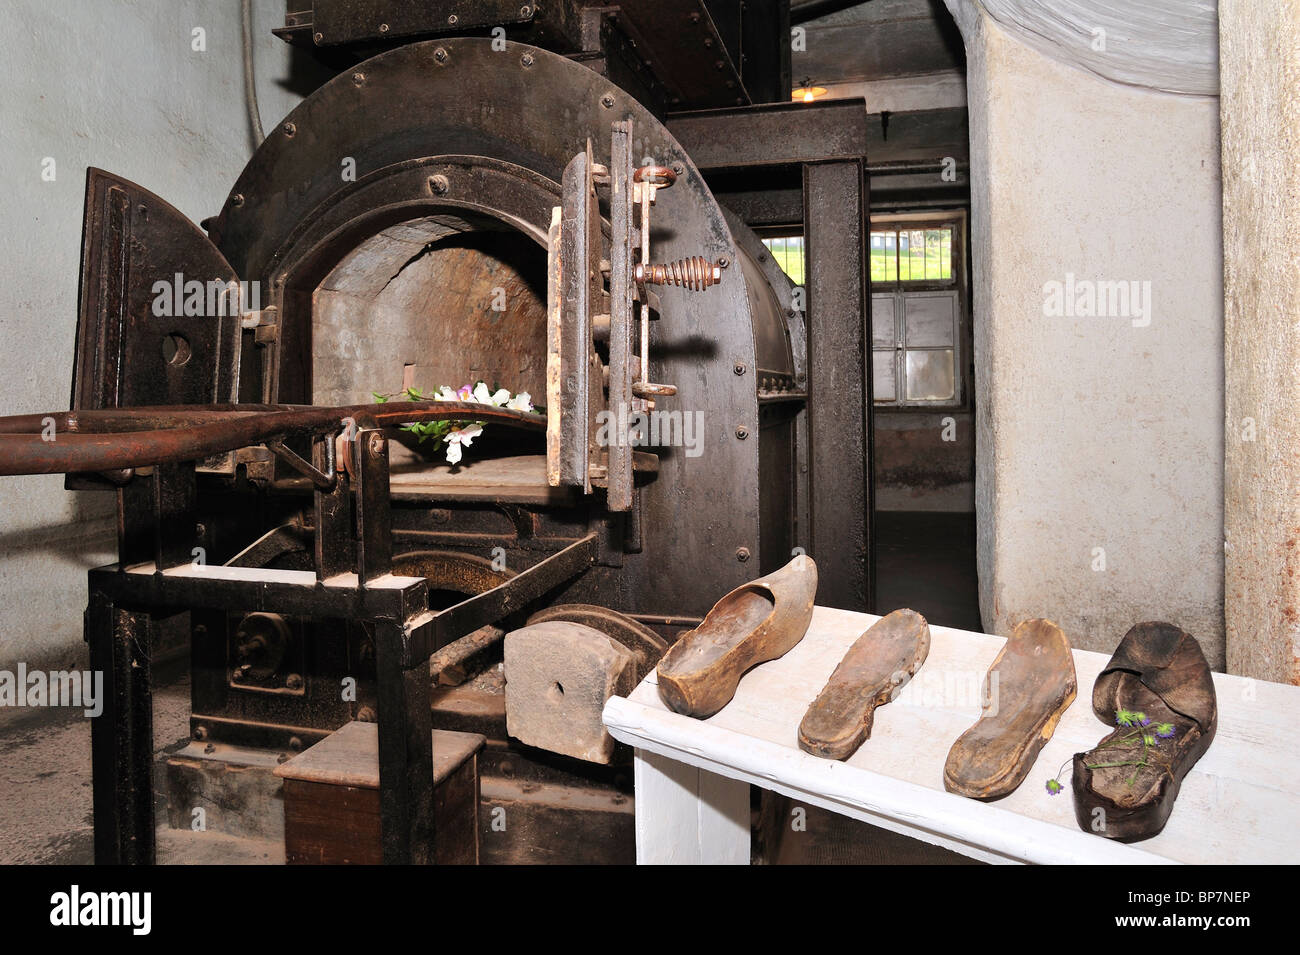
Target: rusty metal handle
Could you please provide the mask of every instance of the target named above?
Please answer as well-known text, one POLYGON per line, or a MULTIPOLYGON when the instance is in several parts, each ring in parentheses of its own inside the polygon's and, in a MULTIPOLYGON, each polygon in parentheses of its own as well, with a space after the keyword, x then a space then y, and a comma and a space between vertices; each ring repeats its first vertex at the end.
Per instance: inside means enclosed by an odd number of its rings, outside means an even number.
POLYGON ((297 434, 320 434, 338 429, 344 418, 351 418, 362 428, 392 428, 410 422, 430 420, 473 420, 544 432, 545 416, 476 403, 431 401, 324 407, 284 405, 255 405, 183 406, 65 412, 0 418, 0 475, 94 472, 204 459, 212 455, 297 434))
POLYGON ((659 188, 670 188, 675 182, 678 176, 671 168, 657 165, 648 165, 637 168, 633 175, 633 182, 648 182, 659 188))

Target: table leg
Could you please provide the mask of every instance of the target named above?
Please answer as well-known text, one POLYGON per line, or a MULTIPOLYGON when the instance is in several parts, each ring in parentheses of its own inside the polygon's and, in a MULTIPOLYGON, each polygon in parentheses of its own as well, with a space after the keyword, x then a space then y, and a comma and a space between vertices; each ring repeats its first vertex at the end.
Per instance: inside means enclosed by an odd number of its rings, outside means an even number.
POLYGON ((635 778, 637 864, 750 864, 750 788, 748 784, 699 769, 641 749, 636 749, 634 765, 635 778))

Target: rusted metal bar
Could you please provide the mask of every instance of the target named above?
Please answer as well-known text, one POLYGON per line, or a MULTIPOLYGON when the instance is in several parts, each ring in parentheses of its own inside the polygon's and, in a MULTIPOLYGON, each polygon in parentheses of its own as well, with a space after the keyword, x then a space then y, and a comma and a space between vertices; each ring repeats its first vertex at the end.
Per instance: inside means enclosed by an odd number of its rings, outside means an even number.
POLYGON ((409 652, 411 661, 424 660, 449 643, 488 624, 493 624, 553 589, 573 579, 591 566, 598 552, 597 534, 592 533, 570 544, 497 586, 435 613, 423 625, 411 631, 409 652))
POLYGON ((407 660, 404 626, 394 621, 377 621, 373 624, 378 684, 378 740, 380 812, 382 855, 385 864, 431 864, 435 856, 435 829, 433 815, 433 772, 431 738, 430 684, 426 659, 407 660))
POLYGON ((339 429, 344 418, 351 418, 362 428, 385 428, 426 420, 469 420, 544 431, 545 417, 477 403, 432 401, 325 407, 303 406, 230 406, 125 409, 73 412, 0 418, 0 475, 107 471, 115 469, 197 460, 222 452, 296 434, 314 434, 339 429))
POLYGON ((95 862, 104 865, 155 863, 155 834, 152 777, 153 765, 153 737, 150 674, 150 614, 124 610, 103 593, 92 589, 85 622, 92 669, 107 675, 101 716, 91 721, 95 862))
POLYGON ((627 422, 632 411, 633 345, 632 265, 634 247, 632 201, 633 134, 631 121, 614 122, 611 143, 611 218, 612 224, 610 294, 610 319, 608 409, 612 417, 607 448, 607 507, 616 513, 630 509, 633 488, 632 465, 633 449, 627 434, 627 422))
POLYGON ((387 442, 380 430, 363 430, 358 432, 355 442, 357 494, 355 504, 357 572, 363 587, 377 578, 390 574, 392 567, 392 544, 390 503, 390 485, 387 442))

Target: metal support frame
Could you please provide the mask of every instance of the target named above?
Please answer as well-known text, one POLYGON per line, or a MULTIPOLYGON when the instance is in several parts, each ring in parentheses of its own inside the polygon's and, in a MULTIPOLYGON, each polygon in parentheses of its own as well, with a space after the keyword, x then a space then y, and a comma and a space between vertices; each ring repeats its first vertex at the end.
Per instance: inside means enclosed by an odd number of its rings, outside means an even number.
POLYGON ((809 393, 809 438, 812 472, 810 552, 823 568, 819 603, 843 609, 870 609, 874 603, 873 561, 871 555, 874 504, 870 468, 872 447, 871 364, 867 359, 870 321, 867 263, 867 187, 861 160, 804 165, 804 223, 808 281, 809 393), (852 514, 864 515, 860 523, 845 518, 852 514))
POLYGON ((805 236, 807 298, 808 374, 807 448, 811 489, 809 551, 821 567, 818 603, 849 610, 874 610, 874 497, 871 471, 872 433, 869 272, 867 259, 869 192, 865 169, 868 136, 864 100, 848 99, 815 104, 787 104, 685 113, 670 117, 668 126, 704 172, 743 175, 747 187, 737 211, 802 219, 805 236), (800 176, 801 190, 791 189, 791 175, 800 176), (861 523, 845 519, 861 513, 861 523))
MULTIPOLYGON (((190 610, 254 611, 356 621, 372 635, 376 653, 382 856, 386 863, 428 863, 434 860, 433 789, 428 657, 442 646, 521 607, 583 572, 597 557, 597 534, 587 535, 494 588, 437 613, 429 610, 426 579, 393 575, 387 442, 382 429, 361 429, 350 446, 354 483, 339 473, 333 487, 314 489, 317 532, 314 572, 214 565, 192 560, 185 547, 193 538, 194 465, 160 465, 151 476, 139 476, 121 493, 119 522, 123 529, 123 562, 90 571, 85 630, 93 667, 109 676, 104 709, 91 728, 96 860, 98 864, 148 864, 156 861, 152 774, 153 754, 150 636, 154 618, 190 610), (128 552, 144 561, 130 564, 128 552), (354 506, 356 537, 351 531, 354 506)), ((331 456, 324 445, 335 438, 328 433, 312 447, 317 468, 331 456)))

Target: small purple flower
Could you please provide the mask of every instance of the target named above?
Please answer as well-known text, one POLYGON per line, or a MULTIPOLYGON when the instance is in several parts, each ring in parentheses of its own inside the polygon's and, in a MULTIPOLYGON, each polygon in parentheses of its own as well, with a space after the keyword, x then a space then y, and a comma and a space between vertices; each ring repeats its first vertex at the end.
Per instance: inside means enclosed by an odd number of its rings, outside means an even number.
POLYGON ((1153 721, 1144 714, 1139 712, 1134 714, 1141 726, 1148 726, 1153 721))
POLYGON ((1047 780, 1045 787, 1049 795, 1054 795, 1058 794, 1063 790, 1063 786, 1056 778, 1047 780))
POLYGON ((1172 723, 1160 723, 1155 728, 1155 735, 1162 739, 1168 739, 1173 737, 1177 731, 1172 723))

